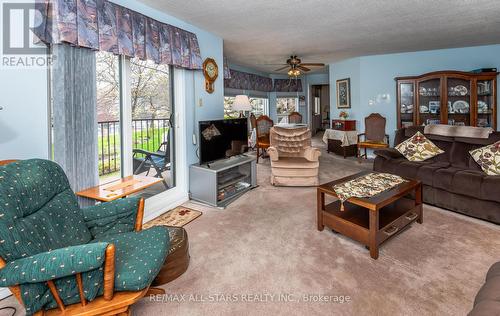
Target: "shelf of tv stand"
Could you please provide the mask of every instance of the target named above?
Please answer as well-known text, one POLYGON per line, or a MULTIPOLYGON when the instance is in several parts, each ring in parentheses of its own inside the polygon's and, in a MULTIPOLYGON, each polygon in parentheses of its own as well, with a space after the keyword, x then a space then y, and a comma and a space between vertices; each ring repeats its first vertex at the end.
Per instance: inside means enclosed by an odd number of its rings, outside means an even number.
POLYGON ((221 190, 234 184, 250 176, 246 174, 239 174, 239 175, 223 183, 218 183, 218 190, 221 190))
POLYGON ((256 180, 256 157, 249 155, 244 154, 212 162, 208 164, 191 164, 189 171, 189 177, 190 199, 212 206, 223 208, 243 194, 257 185, 256 180), (250 187, 244 189, 222 200, 218 201, 218 195, 219 191, 241 181, 249 183, 250 187), (221 183, 221 178, 228 172, 234 172, 234 178, 230 178, 221 183))

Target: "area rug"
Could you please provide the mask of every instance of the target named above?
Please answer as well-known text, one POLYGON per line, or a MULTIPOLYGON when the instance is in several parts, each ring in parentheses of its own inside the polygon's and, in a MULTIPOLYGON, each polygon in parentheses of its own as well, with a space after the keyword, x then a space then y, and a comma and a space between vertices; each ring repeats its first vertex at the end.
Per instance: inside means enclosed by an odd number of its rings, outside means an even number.
POLYGON ((190 208, 179 206, 175 208, 148 222, 144 224, 144 228, 148 228, 154 226, 162 225, 169 226, 182 227, 189 223, 197 218, 202 215, 202 212, 190 208))

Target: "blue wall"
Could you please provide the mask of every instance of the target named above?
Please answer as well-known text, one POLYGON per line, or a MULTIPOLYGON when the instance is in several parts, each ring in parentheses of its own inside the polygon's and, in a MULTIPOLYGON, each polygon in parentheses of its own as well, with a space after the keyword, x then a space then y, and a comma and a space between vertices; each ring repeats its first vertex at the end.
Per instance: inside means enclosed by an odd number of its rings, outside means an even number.
POLYGON ((433 71, 446 70, 452 70, 469 71, 474 69, 495 67, 500 69, 500 45, 483 46, 404 53, 359 57, 330 64, 330 75, 331 109, 332 117, 338 117, 339 110, 336 106, 336 79, 351 78, 351 109, 347 109, 352 119, 356 119, 358 131, 364 131, 364 117, 374 112, 378 112, 387 118, 387 125, 386 130, 390 136, 392 143, 394 132, 397 127, 396 98, 396 85, 394 78, 400 76, 418 75, 433 71), (369 100, 375 100, 378 94, 390 94, 390 102, 384 102, 369 105, 369 100))

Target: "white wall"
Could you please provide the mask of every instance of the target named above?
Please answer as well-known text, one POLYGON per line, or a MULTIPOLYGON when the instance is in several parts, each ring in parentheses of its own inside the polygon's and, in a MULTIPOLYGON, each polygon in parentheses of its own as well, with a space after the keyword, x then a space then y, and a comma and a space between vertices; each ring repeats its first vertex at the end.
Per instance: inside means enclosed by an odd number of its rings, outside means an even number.
MULTIPOLYGON (((47 87, 47 69, 38 67, 8 67, 0 66, 0 107, 4 107, 0 112, 0 160, 9 159, 22 159, 35 157, 48 158, 49 154, 48 134, 49 130, 48 126, 47 87)), ((3 54, 3 40, 4 32, 0 30, 0 54, 4 57, 13 57, 3 54)), ((14 36, 22 37, 22 29, 13 28, 14 36)), ((0 0, 0 16, 3 16, 3 4, 13 1, 0 0)), ((24 4, 31 1, 23 1, 24 4)))

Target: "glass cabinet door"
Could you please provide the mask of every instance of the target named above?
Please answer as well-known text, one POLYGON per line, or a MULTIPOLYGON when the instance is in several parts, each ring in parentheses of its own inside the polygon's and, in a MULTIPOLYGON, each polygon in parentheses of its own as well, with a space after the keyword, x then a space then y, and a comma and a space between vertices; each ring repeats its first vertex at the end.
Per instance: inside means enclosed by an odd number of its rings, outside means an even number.
POLYGON ((493 108, 494 100, 493 89, 494 89, 492 80, 477 80, 477 120, 476 124, 480 127, 493 127, 493 108))
POLYGON ((406 83, 402 82, 404 83, 399 83, 399 95, 400 115, 400 121, 401 127, 413 126, 414 124, 413 117, 414 119, 414 83, 406 83))
POLYGON ((449 77, 447 80, 447 99, 448 125, 471 126, 471 81, 466 79, 458 78, 453 78, 449 77))
POLYGON ((441 122, 441 80, 437 78, 419 82, 418 85, 419 102, 418 103, 418 124, 420 125, 425 124, 423 125, 440 124, 441 122))

